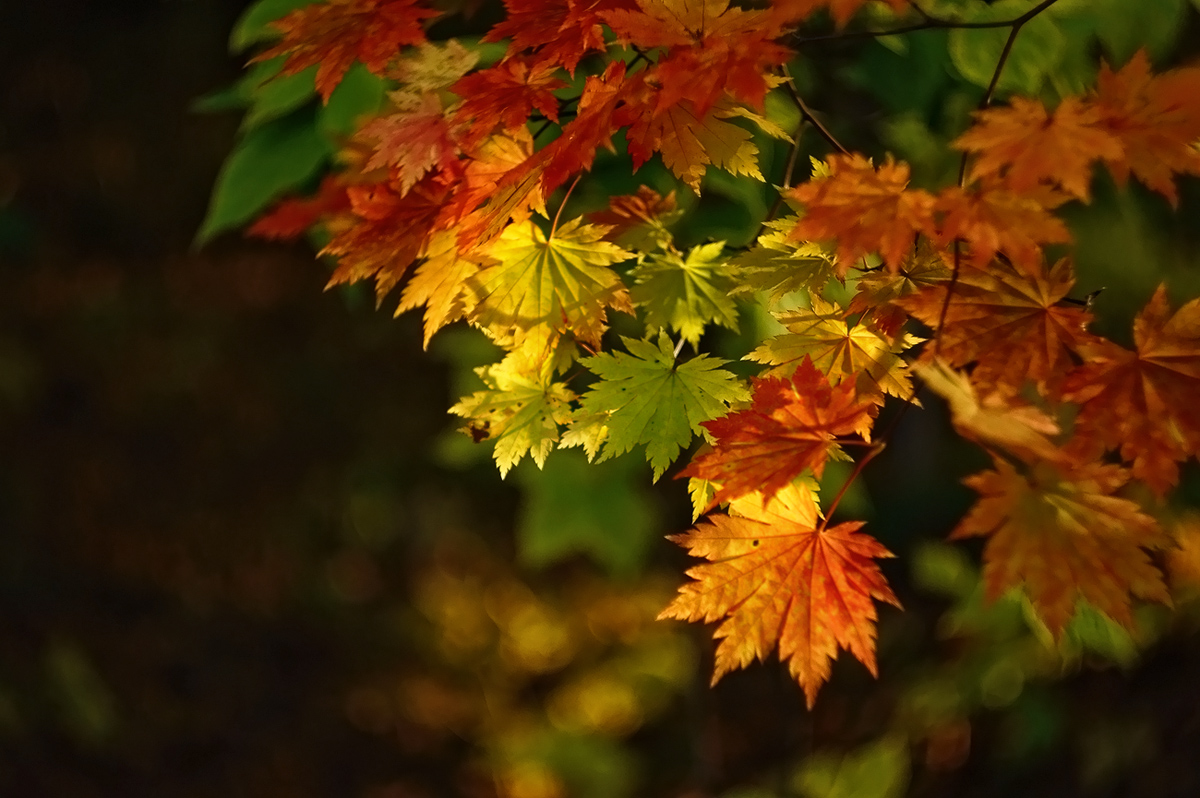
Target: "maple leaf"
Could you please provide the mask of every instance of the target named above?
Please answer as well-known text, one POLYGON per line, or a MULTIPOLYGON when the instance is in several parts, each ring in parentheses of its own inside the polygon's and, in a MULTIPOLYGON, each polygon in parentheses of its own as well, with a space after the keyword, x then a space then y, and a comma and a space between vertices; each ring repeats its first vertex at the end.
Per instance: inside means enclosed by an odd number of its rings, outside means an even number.
POLYGON ((318 65, 315 87, 326 102, 354 61, 358 60, 373 73, 384 77, 388 65, 404 46, 424 44, 426 38, 422 25, 425 20, 439 16, 440 12, 421 6, 418 0, 327 0, 302 7, 270 24, 284 35, 278 44, 253 59, 259 61, 281 56, 287 57, 281 74, 295 74, 313 65, 318 65))
POLYGON ((1131 463, 1133 476, 1147 483, 1160 497, 1178 481, 1177 462, 1200 453, 1200 338, 1200 300, 1193 300, 1172 314, 1164 285, 1160 286, 1134 323, 1135 352, 1097 338, 1084 349, 1085 364, 1069 376, 1063 386, 1064 399, 1083 405, 1076 419, 1075 432, 1080 451, 1091 454, 1119 447, 1122 458, 1131 463))
POLYGON ((926 288, 946 282, 951 274, 951 261, 944 251, 936 248, 927 238, 922 237, 915 248, 906 257, 898 270, 876 268, 863 272, 855 284, 856 292, 846 310, 846 315, 870 313, 871 324, 885 337, 897 337, 909 314, 895 302, 899 299, 915 294, 926 288))
POLYGON ((422 254, 423 260, 405 286, 395 312, 397 316, 422 305, 426 307, 424 318, 424 348, 428 349, 429 343, 435 332, 451 322, 464 317, 474 308, 474 297, 465 290, 468 280, 480 270, 486 261, 481 255, 466 256, 459 254, 455 233, 449 229, 434 233, 422 254))
POLYGON ((787 219, 773 220, 766 222, 767 231, 758 236, 755 246, 734 258, 732 262, 738 282, 732 291, 737 294, 766 290, 771 304, 777 304, 788 294, 798 291, 816 290, 827 284, 837 271, 832 250, 816 242, 796 242, 791 233, 799 219, 792 217, 787 219))
POLYGON ((1047 462, 1068 465, 1076 460, 1050 441, 1050 437, 1060 434, 1059 426, 1048 416, 1036 407, 1018 402, 1014 397, 991 392, 980 400, 974 387, 965 374, 951 370, 939 359, 929 363, 917 365, 918 374, 928 387, 948 402, 954 427, 962 436, 982 445, 995 455, 998 449, 1027 463, 1047 462))
POLYGON ((297 238, 324 218, 350 209, 350 201, 345 187, 337 177, 331 175, 326 177, 315 195, 309 198, 292 197, 284 199, 247 229, 246 235, 273 240, 291 240, 297 238))
POLYGON ((1200 67, 1188 67, 1174 70, 1158 76, 1151 76, 1149 60, 1144 50, 1139 50, 1121 70, 1114 73, 1107 64, 1102 65, 1093 99, 1102 117, 1102 123, 1123 145, 1123 157, 1110 159, 1108 165, 1119 183, 1123 183, 1131 172, 1148 187, 1166 196, 1173 206, 1177 203, 1178 195, 1173 179, 1175 173, 1200 175, 1200 153, 1194 145, 1200 133, 1200 67))
POLYGON ((923 190, 907 188, 910 174, 908 164, 895 162, 890 155, 877 170, 870 160, 859 154, 843 155, 835 154, 828 157, 828 175, 811 180, 792 189, 787 196, 804 205, 805 212, 791 234, 796 238, 810 240, 836 239, 839 277, 844 276, 850 265, 867 253, 878 252, 889 267, 898 270, 907 252, 913 247, 917 233, 927 233, 933 230, 934 197, 923 190))
POLYGON ((474 369, 487 388, 462 399, 449 409, 450 413, 469 419, 471 424, 464 430, 478 441, 486 439, 495 441, 494 457, 502 477, 527 454, 541 467, 559 439, 559 425, 567 423, 571 414, 570 403, 577 397, 562 382, 553 382, 547 369, 531 368, 527 359, 510 355, 498 364, 474 369))
POLYGON ((1123 148, 1119 140, 1101 124, 1102 114, 1099 109, 1076 98, 1065 98, 1052 113, 1036 100, 1017 96, 1011 99, 1009 107, 983 110, 975 113, 976 124, 953 143, 955 147, 977 155, 970 172, 971 180, 991 177, 1000 178, 1014 192, 1023 194, 1043 182, 1051 182, 1084 201, 1088 201, 1093 162, 1098 159, 1111 161, 1123 158, 1123 148))
MULTIPOLYGON (((1071 262, 1063 258, 1047 270, 1043 267, 1019 269, 998 259, 984 268, 962 263, 947 307, 946 296, 950 283, 934 284, 895 303, 938 332, 937 354, 956 367, 976 362, 971 381, 982 388, 1017 393, 1029 379, 1043 392, 1055 397, 1065 374, 1074 365, 1072 353, 1092 337, 1085 330, 1092 317, 1083 307, 1064 303, 1075 281, 1071 262)), ((931 358, 934 350, 930 347, 925 358, 931 358)))
POLYGON ((771 366, 766 374, 775 375, 786 374, 807 357, 835 386, 848 379, 858 392, 881 403, 884 394, 907 400, 913 397, 913 389, 908 367, 899 354, 923 339, 905 333, 890 339, 868 323, 851 323, 840 308, 814 295, 810 299, 810 309, 774 313, 775 318, 788 329, 788 333, 770 338, 744 358, 771 366))
POLYGON ((556 76, 557 68, 554 64, 530 64, 520 58, 509 58, 492 67, 463 77, 450 87, 450 91, 464 99, 454 112, 455 122, 470 126, 469 140, 480 140, 499 126, 504 130, 524 129, 530 114, 535 108, 548 120, 558 122, 558 101, 552 92, 566 85, 556 76))
POLYGON ((403 55, 391 71, 391 76, 405 87, 401 92, 391 92, 394 99, 399 93, 418 97, 426 93, 440 91, 449 87, 478 65, 479 53, 462 46, 458 41, 451 39, 443 43, 424 42, 403 55))
POLYGON ((873 403, 859 398, 853 384, 846 382, 834 389, 809 358, 805 358, 789 378, 771 377, 753 379, 753 401, 750 407, 703 424, 716 441, 713 450, 698 455, 679 475, 712 481, 720 485, 712 499, 712 505, 757 491, 769 497, 807 470, 820 479, 828 455, 837 450, 839 436, 855 434, 868 442, 875 408, 873 403))
POLYGON ((426 178, 402 196, 389 182, 349 186, 347 190, 352 212, 332 217, 327 225, 333 236, 321 253, 338 256, 338 264, 329 281, 328 286, 374 278, 377 298, 380 302, 400 280, 409 266, 421 253, 434 229, 447 193, 447 189, 426 178))
MULTIPOLYGON (((497 195, 498 187, 507 181, 510 175, 521 170, 533 152, 533 139, 528 129, 522 127, 510 132, 491 135, 468 149, 462 171, 462 180, 451 199, 444 207, 439 219, 439 226, 454 226, 466 218, 484 202, 491 200, 497 195)), ((519 204, 546 217, 544 196, 537 184, 541 175, 535 175, 531 186, 521 194, 519 204)), ((474 244, 465 242, 460 230, 460 243, 464 251, 474 248, 474 244)), ((504 218, 505 222, 514 209, 510 209, 504 218)))
POLYGON ((1005 460, 995 460, 996 469, 968 477, 964 482, 982 496, 950 536, 954 539, 986 535, 989 539, 984 551, 984 582, 987 595, 992 601, 1011 588, 1024 586, 1035 609, 1057 639, 1062 633, 1081 598, 1117 622, 1132 630, 1131 596, 1171 603, 1161 574, 1145 550, 1163 548, 1169 540, 1155 521, 1131 501, 1112 494, 1128 481, 1127 471, 1113 465, 1090 463, 1073 468, 1060 468, 1044 463, 1023 474, 1005 460))
POLYGON ((874 560, 894 556, 873 538, 860 532, 861 522, 848 522, 830 528, 818 523, 818 510, 812 492, 801 486, 789 486, 767 501, 757 494, 734 503, 729 515, 717 514, 673 540, 688 549, 691 555, 711 560, 687 571, 692 579, 659 617, 709 623, 724 620, 713 635, 720 643, 716 651, 713 684, 728 672, 764 659, 774 648, 805 691, 808 706, 812 708, 819 688, 830 677, 832 660, 845 648, 875 675, 876 599, 900 606, 874 560))
POLYGON ((656 249, 672 238, 666 227, 682 214, 677 210, 674 190, 664 197, 648 186, 640 186, 634 195, 622 195, 611 198, 607 209, 586 214, 587 219, 592 223, 609 227, 607 238, 623 247, 637 249, 656 249))
POLYGON ((986 265, 1002 252, 1018 265, 1037 264, 1042 260, 1041 244, 1067 243, 1072 239, 1065 223, 1049 211, 1066 201, 1066 196, 1047 188, 1018 194, 1002 186, 994 180, 985 180, 967 189, 954 186, 945 188, 937 197, 936 209, 943 215, 941 226, 935 239, 944 244, 960 238, 969 245, 968 259, 978 266, 986 265))
POLYGON ((767 73, 788 61, 794 53, 773 41, 783 33, 764 12, 731 8, 727 0, 638 0, 638 11, 618 10, 602 14, 622 44, 631 44, 644 49, 667 48, 667 53, 659 59, 651 71, 650 81, 659 87, 654 110, 656 115, 685 100, 693 104, 701 117, 727 92, 735 100, 749 103, 762 111, 763 100, 773 81, 768 80, 767 73))
POLYGON ((461 166, 458 159, 459 147, 440 100, 435 94, 430 93, 415 99, 414 106, 394 114, 372 120, 360 128, 355 137, 365 142, 375 142, 374 153, 366 165, 367 171, 388 167, 392 169, 395 181, 399 184, 401 197, 430 170, 438 170, 446 173, 442 179, 448 183, 461 178, 461 166))
POLYGON ((685 258, 675 250, 645 257, 631 273, 635 281, 631 293, 635 306, 645 309, 647 328, 652 331, 666 327, 678 332, 694 347, 698 347, 705 325, 712 322, 736 331, 738 327, 737 307, 728 294, 733 284, 728 263, 723 256, 724 242, 713 242, 692 248, 685 258))
POLYGON ((535 55, 533 62, 560 65, 573 75, 580 60, 590 52, 606 49, 602 15, 605 11, 633 7, 633 3, 622 0, 503 0, 508 15, 505 20, 495 25, 484 37, 484 41, 495 42, 511 37, 507 58, 531 50, 535 55))
MULTIPOLYGON (((580 400, 581 419, 592 427, 588 435, 594 440, 602 440, 603 445, 594 447, 600 454, 600 461, 628 452, 636 445, 644 444, 656 481, 694 436, 702 432, 702 424, 726 412, 730 403, 747 400, 748 392, 732 373, 722 368, 726 361, 703 355, 678 364, 666 335, 659 337, 658 344, 621 337, 629 353, 602 353, 582 360, 581 364, 601 378, 580 400)), ((573 437, 563 445, 583 444, 587 438, 573 437)))
POLYGON ((628 292, 611 265, 632 258, 632 254, 603 239, 606 229, 586 224, 579 217, 561 226, 548 237, 533 221, 512 225, 482 253, 496 262, 484 268, 468 281, 475 305, 470 320, 484 327, 527 329, 539 324, 561 325, 572 331, 576 337, 597 347, 607 322, 606 307, 633 314, 628 292))
POLYGON ((656 151, 660 153, 664 164, 695 192, 699 193, 700 181, 710 164, 736 175, 744 175, 763 180, 758 164, 758 150, 749 131, 720 118, 722 112, 718 109, 703 114, 689 101, 683 101, 660 113, 638 117, 628 130, 629 151, 636 170, 656 151))

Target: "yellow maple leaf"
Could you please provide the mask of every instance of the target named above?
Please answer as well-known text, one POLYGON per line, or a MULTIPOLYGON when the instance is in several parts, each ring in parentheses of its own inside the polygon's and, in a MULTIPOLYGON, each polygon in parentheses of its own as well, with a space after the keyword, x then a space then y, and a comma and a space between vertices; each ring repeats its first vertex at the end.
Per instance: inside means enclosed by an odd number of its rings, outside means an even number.
POLYGON ((633 257, 632 253, 602 239, 608 228, 584 224, 581 218, 565 223, 549 237, 532 221, 510 225, 497 240, 482 251, 495 261, 467 280, 474 307, 469 318, 480 326, 501 330, 528 329, 543 323, 570 331, 580 340, 599 346, 600 337, 607 326, 606 307, 629 313, 633 312, 628 292, 611 265, 633 257))
POLYGON ((701 180, 709 164, 736 175, 745 175, 760 181, 764 179, 759 169, 757 160, 758 152, 750 132, 721 118, 739 115, 715 108, 700 116, 692 103, 686 100, 636 122, 629 129, 629 150, 637 165, 649 158, 653 151, 660 152, 664 164, 698 194, 701 180))
POLYGON ((771 366, 766 375, 787 377, 807 356, 828 378, 832 386, 848 378, 856 379, 859 392, 880 399, 886 394, 905 400, 912 399, 914 394, 909 368, 899 354, 922 339, 907 333, 890 338, 868 324, 849 322, 840 308, 813 295, 810 309, 773 314, 789 332, 769 339, 744 358, 771 366))
POLYGON ((464 290, 467 279, 482 268, 483 259, 478 256, 463 256, 458 253, 455 231, 446 230, 435 233, 423 251, 424 260, 405 286, 395 314, 399 315, 422 305, 426 307, 424 318, 424 346, 427 350, 432 335, 446 325, 465 316, 474 307, 474 297, 464 290))
POLYGON ((527 352, 519 349, 499 363, 475 369, 486 388, 462 399, 448 411, 471 421, 464 430, 478 441, 495 440, 494 457, 502 477, 528 453, 540 468, 560 437, 559 425, 569 421, 571 413, 570 403, 577 397, 564 383, 552 381, 552 370, 541 368, 541 363, 531 363, 527 352))

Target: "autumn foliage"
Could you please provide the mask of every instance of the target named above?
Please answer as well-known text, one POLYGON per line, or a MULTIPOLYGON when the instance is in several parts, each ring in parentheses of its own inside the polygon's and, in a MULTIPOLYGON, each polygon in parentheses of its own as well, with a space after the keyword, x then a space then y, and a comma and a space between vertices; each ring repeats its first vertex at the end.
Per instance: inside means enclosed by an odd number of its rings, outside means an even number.
MULTIPOLYGON (((285 73, 317 65, 316 88, 327 101, 354 61, 391 82, 386 107, 345 140, 335 173, 313 198, 285 198, 250 228, 255 235, 284 239, 316 227, 335 266, 329 285, 372 280, 380 303, 399 289, 398 312, 424 308, 425 340, 460 319, 484 331, 507 355, 478 372, 484 386, 450 408, 477 440, 491 440, 502 475, 527 455, 540 466, 554 448, 579 446, 597 461, 643 449, 657 479, 703 440, 676 476, 689 479, 699 524, 674 539, 703 560, 662 617, 718 623, 715 678, 778 650, 812 703, 842 648, 875 672, 877 602, 899 605, 876 563, 891 554, 855 521, 832 522, 841 494, 819 501, 815 482, 830 459, 854 460, 851 480, 889 443, 891 427, 876 426, 884 406, 946 400, 956 431, 992 456, 994 467, 965 480, 979 498, 952 537, 982 537, 988 596, 1022 589, 1051 633, 1059 636, 1083 602, 1132 628, 1134 601, 1170 602, 1160 563, 1173 541, 1164 529, 1181 463, 1200 455, 1200 299, 1174 309, 1164 286, 1135 321, 1132 350, 1092 333, 1088 301, 1078 295, 1064 208, 1089 201, 1097 168, 1122 184, 1132 179, 1176 204, 1181 176, 1200 175, 1200 66, 1155 72, 1143 51, 1121 64, 1103 64, 1091 90, 1052 101, 986 90, 970 125, 951 144, 962 159, 961 178, 939 187, 913 187, 908 163, 844 150, 805 103, 788 71, 807 25, 831 16, 834 32, 859 24, 863 0, 777 0, 740 6, 715 0, 505 0, 506 16, 483 38, 508 44, 498 60, 481 66, 478 48, 426 38, 441 12, 421 0, 330 0, 299 8, 274 23, 276 39, 259 58, 285 57, 285 73), (679 245, 672 234, 678 196, 701 193, 716 170, 776 187, 779 199, 750 246, 679 245), (585 186, 601 151, 624 151, 634 171, 659 158, 676 190, 641 189, 584 213, 568 197, 585 186), (747 382, 702 349, 707 329, 737 329, 748 302, 774 316, 778 329, 743 354, 763 371, 747 382), (795 148, 809 126, 826 140, 830 154, 793 186, 795 148), (791 147, 788 173, 764 174, 760 142, 774 138, 791 147), (783 129, 768 112, 767 97, 779 97, 799 111, 800 129, 783 129)), ((904 0, 871 7, 881 33, 911 25, 955 26, 904 0)), ((1002 23, 1013 37, 1051 2, 1002 23)))

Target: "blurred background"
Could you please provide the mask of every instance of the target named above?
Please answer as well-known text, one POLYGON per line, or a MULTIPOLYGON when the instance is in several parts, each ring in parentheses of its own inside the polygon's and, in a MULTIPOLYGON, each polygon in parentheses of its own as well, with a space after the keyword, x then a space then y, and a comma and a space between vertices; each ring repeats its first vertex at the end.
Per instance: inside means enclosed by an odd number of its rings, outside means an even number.
MULTIPOLYGON (((956 481, 987 462, 982 453, 956 440, 937 409, 911 413, 847 508, 900 556, 886 567, 907 611, 881 610, 879 680, 844 657, 811 713, 776 660, 708 686, 712 646, 708 630, 653 620, 684 578, 687 557, 662 537, 691 523, 684 486, 667 478, 654 487, 638 455, 589 467, 576 452, 554 453, 543 473, 524 465, 502 483, 484 448, 457 434, 445 408, 469 388, 469 369, 492 355, 467 329, 448 329, 423 353, 418 316, 394 319, 359 290, 323 292, 327 271, 306 245, 270 245, 227 234, 193 247, 221 164, 240 139, 238 111, 198 114, 192 105, 240 79, 244 57, 229 54, 228 35, 247 4, 238 0, 8 0, 0 15, 0 796, 486 798, 1037 796, 1200 796, 1200 619, 1188 600, 1200 559, 1189 549, 1172 561, 1182 611, 1146 608, 1138 641, 1095 613, 1080 616, 1063 646, 1050 644, 1017 598, 985 607, 978 591, 978 549, 938 543, 971 499, 956 481)), ((846 141, 876 153, 887 147, 914 162, 919 180, 936 183, 948 168, 938 153, 979 95, 967 48, 937 33, 910 44, 831 45, 800 71, 811 104, 830 111, 846 141)), ((1184 182, 1180 214, 1139 189, 1099 185, 1095 203, 1071 218, 1080 240, 1080 295, 1102 285, 1103 332, 1128 341, 1128 320, 1163 278, 1177 300, 1200 293, 1200 187, 1184 182)), ((1133 23, 1077 36, 1111 54, 1153 40, 1160 64, 1195 57, 1200 29, 1188 3, 1158 0, 1133 23)), ((730 241, 758 226, 734 212, 753 203, 720 183, 704 212, 730 241)), ((1200 481, 1190 468, 1180 503, 1197 505, 1200 481)), ((307 96, 279 114, 313 112, 307 96)))

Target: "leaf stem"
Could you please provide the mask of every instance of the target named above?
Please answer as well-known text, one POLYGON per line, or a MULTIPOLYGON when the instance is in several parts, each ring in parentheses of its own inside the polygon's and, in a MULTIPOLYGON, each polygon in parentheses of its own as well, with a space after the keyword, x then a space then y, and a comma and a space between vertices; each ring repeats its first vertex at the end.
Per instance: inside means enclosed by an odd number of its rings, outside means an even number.
POLYGON ((863 457, 856 461, 853 469, 841 486, 838 491, 817 528, 818 533, 826 529, 836 510, 851 485, 858 477, 867 464, 882 452, 885 447, 885 443, 881 441, 872 445, 863 457))
POLYGON ((580 180, 582 176, 582 174, 576 176, 574 180, 568 188, 556 212, 548 238, 553 238, 555 232, 557 228, 561 214, 566 205, 569 198, 573 190, 580 180))

